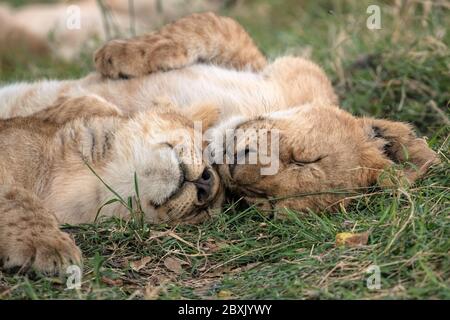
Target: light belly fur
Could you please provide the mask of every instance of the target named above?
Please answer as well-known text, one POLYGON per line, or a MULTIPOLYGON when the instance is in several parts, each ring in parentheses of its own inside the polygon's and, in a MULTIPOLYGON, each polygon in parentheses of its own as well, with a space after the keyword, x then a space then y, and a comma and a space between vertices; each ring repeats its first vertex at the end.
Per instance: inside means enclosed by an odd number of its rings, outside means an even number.
POLYGON ((194 65, 182 69, 152 74, 142 78, 127 80, 102 80, 98 74, 92 74, 80 80, 44 81, 33 83, 19 83, 6 86, 0 89, 0 118, 8 118, 16 116, 26 116, 48 107, 62 96, 73 97, 90 94, 97 94, 120 108, 126 113, 130 113, 148 109, 153 99, 168 98, 177 106, 183 108, 199 104, 208 103, 213 104, 220 108, 223 119, 238 115, 254 116, 286 108, 287 106, 281 89, 275 81, 261 73, 230 70, 210 65, 194 65))

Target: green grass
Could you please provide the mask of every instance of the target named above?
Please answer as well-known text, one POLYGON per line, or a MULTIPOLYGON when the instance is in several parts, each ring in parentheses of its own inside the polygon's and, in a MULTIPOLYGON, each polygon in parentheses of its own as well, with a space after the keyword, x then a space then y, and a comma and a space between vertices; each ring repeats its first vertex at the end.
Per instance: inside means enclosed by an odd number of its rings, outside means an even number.
MULTIPOLYGON (((342 107, 358 115, 369 115, 411 122, 421 135, 427 135, 430 146, 440 154, 442 164, 432 169, 426 177, 408 189, 380 190, 358 197, 351 206, 333 214, 312 213, 302 214, 291 213, 286 220, 271 220, 254 209, 246 209, 238 203, 232 204, 215 220, 200 226, 149 226, 113 219, 90 225, 66 226, 66 230, 74 235, 83 252, 85 265, 81 290, 65 290, 64 282, 57 278, 29 277, 0 273, 0 299, 64 298, 85 299, 197 298, 300 299, 435 299, 450 299, 450 220, 449 111, 450 87, 449 10, 438 6, 426 11, 420 2, 395 9, 389 1, 379 3, 382 9, 382 29, 370 31, 365 26, 367 1, 309 1, 287 0, 245 1, 226 12, 243 23, 270 58, 285 53, 306 54, 322 65, 331 77, 340 96, 342 107), (336 233, 350 231, 359 232, 370 231, 369 244, 358 248, 335 247, 336 233), (371 291, 366 287, 367 267, 374 264, 381 269, 381 289, 371 291), (133 263, 147 257, 141 268, 133 268, 133 263)), ((60 78, 77 77, 91 69, 90 59, 84 58, 70 65, 47 59, 17 62, 18 57, 0 58, 1 71, 0 81, 30 80, 46 76, 60 78)))

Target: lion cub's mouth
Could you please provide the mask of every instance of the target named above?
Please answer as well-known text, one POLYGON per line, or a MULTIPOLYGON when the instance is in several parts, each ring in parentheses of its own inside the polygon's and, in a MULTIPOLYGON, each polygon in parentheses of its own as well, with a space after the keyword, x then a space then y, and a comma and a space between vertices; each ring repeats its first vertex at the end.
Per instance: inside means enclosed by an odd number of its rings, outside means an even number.
POLYGON ((181 163, 182 173, 182 177, 180 180, 179 186, 163 204, 154 207, 163 221, 169 224, 181 223, 186 224, 196 224, 208 220, 215 214, 214 210, 220 208, 223 202, 223 189, 221 185, 219 176, 213 168, 206 166, 201 173, 201 174, 193 179, 188 179, 189 175, 186 171, 186 166, 181 163))

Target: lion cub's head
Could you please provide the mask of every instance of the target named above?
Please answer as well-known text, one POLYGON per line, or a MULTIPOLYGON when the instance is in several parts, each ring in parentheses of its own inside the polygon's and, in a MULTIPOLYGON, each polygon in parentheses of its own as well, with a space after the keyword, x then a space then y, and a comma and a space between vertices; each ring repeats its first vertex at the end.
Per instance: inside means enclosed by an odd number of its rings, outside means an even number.
POLYGON ((201 133, 194 130, 194 121, 202 121, 206 125, 207 120, 201 118, 206 115, 199 108, 188 115, 184 114, 167 104, 159 104, 150 111, 139 113, 130 119, 124 120, 123 124, 115 131, 110 160, 99 173, 107 178, 110 185, 119 195, 132 196, 136 206, 140 205, 145 215, 146 220, 151 223, 196 223, 207 219, 219 209, 223 201, 223 188, 216 170, 202 157, 202 151, 203 145, 201 133), (132 178, 135 171, 136 179, 132 178), (140 195, 135 195, 138 190, 140 195))
POLYGON ((333 106, 320 106, 306 105, 290 110, 277 112, 256 118, 238 117, 220 125, 212 131, 210 147, 214 161, 218 163, 219 173, 227 187, 238 196, 243 196, 249 204, 256 204, 263 209, 287 208, 297 210, 322 210, 331 209, 340 203, 347 203, 352 192, 360 192, 370 186, 378 184, 388 185, 401 181, 412 182, 432 164, 437 161, 436 154, 429 148, 424 140, 416 137, 409 125, 403 123, 355 117, 343 110, 333 106), (230 131, 234 136, 230 138, 230 131))

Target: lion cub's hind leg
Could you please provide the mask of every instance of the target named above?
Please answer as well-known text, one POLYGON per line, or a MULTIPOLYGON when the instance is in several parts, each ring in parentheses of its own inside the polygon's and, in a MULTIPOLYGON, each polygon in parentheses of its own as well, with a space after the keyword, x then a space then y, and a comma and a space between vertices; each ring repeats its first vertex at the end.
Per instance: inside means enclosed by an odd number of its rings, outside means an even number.
POLYGON ((61 125, 78 118, 83 118, 97 116, 123 116, 122 112, 118 107, 99 96, 94 94, 77 97, 62 97, 58 99, 56 103, 48 108, 36 113, 32 115, 32 117, 56 124, 61 125))
POLYGON ((47 210, 36 196, 27 190, 18 187, 0 186, 0 260, 4 269, 19 268, 20 272, 30 269, 48 274, 64 273, 67 266, 72 265, 81 265, 81 252, 67 233, 62 232, 58 227, 56 217, 47 210))

